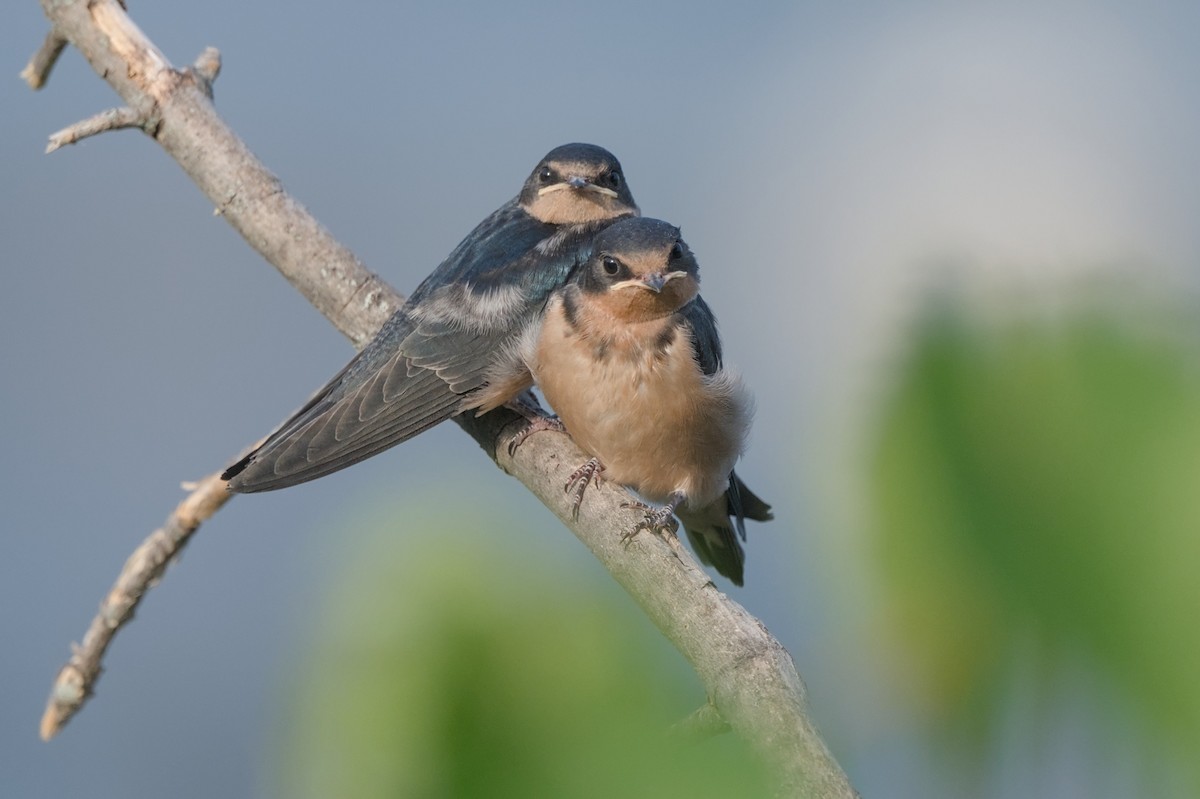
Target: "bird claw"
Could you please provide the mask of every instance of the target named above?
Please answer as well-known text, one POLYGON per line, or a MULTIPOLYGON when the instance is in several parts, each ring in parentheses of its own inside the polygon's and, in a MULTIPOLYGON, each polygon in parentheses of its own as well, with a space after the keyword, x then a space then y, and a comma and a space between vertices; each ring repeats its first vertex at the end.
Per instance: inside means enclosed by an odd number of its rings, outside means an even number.
POLYGON ((527 416, 528 424, 511 438, 508 444, 508 453, 510 457, 515 454, 516 450, 531 436, 537 432, 548 431, 565 432, 565 425, 556 417, 538 414, 527 416))
POLYGON ((622 507, 642 510, 644 514, 643 518, 630 530, 621 535, 621 543, 627 545, 637 534, 643 530, 665 536, 677 536, 679 524, 674 515, 674 505, 670 504, 660 507, 655 507, 639 501, 622 502, 622 507))
POLYGON ((579 511, 585 491, 589 483, 599 486, 604 466, 598 459, 593 457, 576 469, 568 478, 564 486, 564 491, 572 496, 572 519, 578 520, 579 511))

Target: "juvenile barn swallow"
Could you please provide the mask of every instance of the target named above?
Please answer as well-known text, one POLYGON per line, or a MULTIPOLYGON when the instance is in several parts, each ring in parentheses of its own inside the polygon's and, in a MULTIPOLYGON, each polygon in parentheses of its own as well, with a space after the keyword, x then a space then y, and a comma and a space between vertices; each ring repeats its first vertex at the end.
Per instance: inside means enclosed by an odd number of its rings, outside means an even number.
POLYGON ((376 454, 458 414, 495 398, 502 405, 528 387, 506 384, 479 398, 494 375, 493 361, 538 320, 549 295, 564 283, 581 250, 597 232, 619 218, 640 214, 615 155, 596 145, 576 143, 559 146, 544 157, 526 180, 520 194, 483 220, 415 290, 406 303, 386 322, 378 334, 335 377, 253 451, 221 474, 233 492, 252 492, 279 489, 326 475, 376 454))
POLYGON ((527 365, 542 392, 575 442, 594 457, 573 474, 567 490, 575 486, 577 504, 588 482, 599 473, 663 507, 640 504, 646 516, 627 536, 644 529, 676 532, 678 515, 699 558, 738 585, 743 583, 744 554, 737 537, 745 538, 744 517, 764 521, 773 518, 769 507, 743 484, 732 469, 745 446, 753 404, 739 377, 722 367, 721 344, 712 312, 699 295, 698 264, 676 227, 657 219, 633 218, 618 221, 593 238, 591 255, 549 301, 540 329, 523 340, 522 348, 527 365))

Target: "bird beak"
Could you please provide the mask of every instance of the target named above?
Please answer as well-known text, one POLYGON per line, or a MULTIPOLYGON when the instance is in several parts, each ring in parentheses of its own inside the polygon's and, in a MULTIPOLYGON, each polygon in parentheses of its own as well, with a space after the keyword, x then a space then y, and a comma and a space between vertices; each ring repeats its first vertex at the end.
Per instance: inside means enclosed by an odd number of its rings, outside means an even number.
POLYGON ((549 193, 565 190, 588 191, 614 198, 618 197, 617 192, 609 188, 595 184, 585 177, 572 175, 568 177, 563 181, 539 188, 538 195, 542 196, 549 193))
POLYGON ((656 293, 660 293, 666 281, 666 277, 662 272, 649 273, 642 278, 643 285, 656 293))
POLYGON ((664 272, 660 271, 647 274, 641 277, 634 277, 612 285, 609 290, 632 288, 648 290, 657 294, 661 292, 666 284, 677 278, 681 278, 685 276, 683 272, 674 271, 664 272))

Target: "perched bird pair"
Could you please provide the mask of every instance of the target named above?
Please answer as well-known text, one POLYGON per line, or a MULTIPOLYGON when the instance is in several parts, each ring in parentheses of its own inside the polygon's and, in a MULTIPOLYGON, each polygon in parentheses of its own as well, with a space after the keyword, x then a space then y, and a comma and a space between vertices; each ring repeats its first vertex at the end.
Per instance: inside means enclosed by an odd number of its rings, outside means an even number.
POLYGON ((676 530, 672 514, 678 514, 699 557, 738 585, 742 584, 744 519, 770 520, 770 508, 746 488, 732 471, 749 427, 750 401, 739 379, 722 368, 720 343, 712 313, 699 295, 697 263, 673 225, 640 216, 617 159, 602 147, 571 143, 551 151, 536 167, 517 196, 482 221, 429 276, 354 359, 259 446, 222 473, 232 491, 253 492, 283 488, 342 469, 468 410, 483 412, 510 403, 536 382, 574 440, 593 457, 569 481, 577 506, 588 483, 601 473, 663 507, 643 506, 646 518, 634 529, 676 530))

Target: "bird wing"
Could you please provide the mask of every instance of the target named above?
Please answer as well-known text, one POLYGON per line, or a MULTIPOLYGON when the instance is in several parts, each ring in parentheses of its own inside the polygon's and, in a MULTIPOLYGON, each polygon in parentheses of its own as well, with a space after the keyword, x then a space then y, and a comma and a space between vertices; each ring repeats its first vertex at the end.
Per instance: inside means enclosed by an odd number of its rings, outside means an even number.
MULTIPOLYGON (((770 507, 752 492, 736 474, 731 471, 722 514, 713 508, 693 519, 681 514, 690 541, 703 562, 714 567, 737 585, 741 585, 744 554, 738 538, 745 540, 745 518, 764 522, 773 518, 770 507)), ((690 332, 694 357, 704 374, 711 375, 722 369, 722 347, 714 314, 702 297, 698 296, 682 310, 683 322, 690 332)))
POLYGON ((422 284, 373 339, 352 361, 257 448, 227 469, 223 476, 233 491, 252 492, 284 488, 344 468, 412 437, 464 410, 465 396, 483 387, 498 352, 542 309, 550 293, 563 282, 576 260, 576 251, 595 231, 594 227, 561 229, 535 221, 512 201, 480 224, 422 284))
POLYGON ((684 324, 691 334, 694 356, 704 375, 713 375, 722 368, 722 347, 714 314, 701 295, 697 296, 681 310, 684 324))

